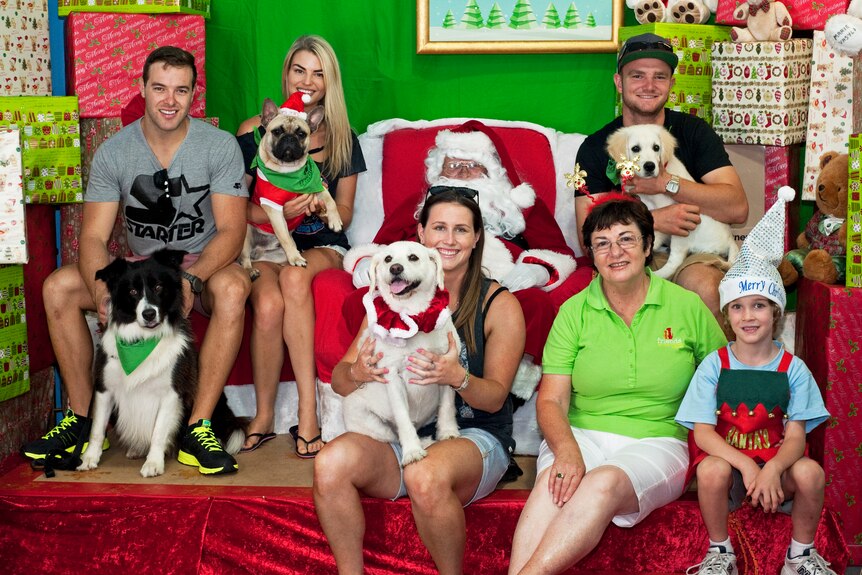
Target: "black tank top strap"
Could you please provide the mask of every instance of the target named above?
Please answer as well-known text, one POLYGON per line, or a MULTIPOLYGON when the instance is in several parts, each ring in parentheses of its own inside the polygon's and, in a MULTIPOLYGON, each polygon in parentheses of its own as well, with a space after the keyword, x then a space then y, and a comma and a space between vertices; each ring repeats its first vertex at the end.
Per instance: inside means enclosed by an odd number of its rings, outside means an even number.
MULTIPOLYGON (((490 296, 484 306, 482 314, 483 316, 487 316, 487 312, 495 298, 503 292, 508 291, 504 286, 499 286, 490 296)), ((490 282, 488 286, 490 289, 490 282)))

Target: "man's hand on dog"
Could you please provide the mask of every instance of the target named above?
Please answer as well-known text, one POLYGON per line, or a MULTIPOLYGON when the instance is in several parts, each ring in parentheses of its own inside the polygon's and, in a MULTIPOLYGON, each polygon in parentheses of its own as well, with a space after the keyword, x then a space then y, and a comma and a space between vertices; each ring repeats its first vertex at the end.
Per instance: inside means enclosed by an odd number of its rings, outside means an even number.
POLYGON ((322 208, 322 204, 318 199, 316 194, 301 194, 295 198, 286 202, 283 206, 283 214, 286 220, 290 220, 298 216, 303 214, 307 216, 318 211, 322 208))
POLYGON ((408 357, 408 370, 417 375, 420 379, 412 379, 407 383, 423 385, 435 384, 440 385, 451 385, 461 382, 464 378, 464 369, 459 360, 459 349, 451 331, 448 335, 449 346, 445 354, 435 354, 425 349, 416 349, 417 353, 408 357))
POLYGON ((701 220, 700 213, 700 209, 697 205, 677 203, 666 207, 653 210, 651 213, 654 219, 654 227, 656 231, 670 234, 676 236, 681 236, 685 237, 699 225, 701 220))

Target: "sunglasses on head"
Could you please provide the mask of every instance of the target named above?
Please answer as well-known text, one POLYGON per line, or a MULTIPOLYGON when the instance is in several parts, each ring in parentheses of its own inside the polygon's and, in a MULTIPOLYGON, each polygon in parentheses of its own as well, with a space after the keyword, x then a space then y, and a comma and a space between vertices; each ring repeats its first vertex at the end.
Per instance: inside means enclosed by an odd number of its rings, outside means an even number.
POLYGON ((457 195, 471 200, 478 203, 478 191, 472 188, 453 186, 433 186, 428 189, 427 196, 430 197, 436 196, 445 193, 450 192, 457 195))
POLYGON ((619 68, 619 62, 627 55, 633 52, 637 52, 647 50, 662 50, 672 53, 674 52, 673 48, 669 42, 665 40, 658 40, 656 41, 648 41, 626 42, 618 54, 617 63, 619 68))

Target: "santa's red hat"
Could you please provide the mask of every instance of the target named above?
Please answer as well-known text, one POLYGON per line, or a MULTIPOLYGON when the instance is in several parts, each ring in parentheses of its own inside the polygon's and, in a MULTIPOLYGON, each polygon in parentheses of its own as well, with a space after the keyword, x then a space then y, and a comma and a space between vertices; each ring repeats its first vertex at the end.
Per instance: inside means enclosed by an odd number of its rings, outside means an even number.
POLYGON ((501 137, 494 129, 477 120, 470 120, 459 126, 448 130, 442 130, 436 135, 435 142, 436 148, 444 152, 447 157, 478 161, 487 168, 501 165, 512 187, 510 194, 512 199, 522 209, 532 206, 535 201, 535 193, 531 186, 520 179, 517 170, 501 137))
POLYGON ((487 166, 490 160, 498 158, 514 188, 522 183, 512 160, 505 145, 497 132, 490 127, 477 120, 469 120, 460 126, 439 132, 435 140, 435 145, 439 148, 447 151, 447 155, 464 159, 473 159, 482 163, 487 166))
POLYGON ((311 97, 307 94, 297 91, 296 91, 285 101, 279 109, 279 112, 284 115, 295 116, 304 120, 308 117, 304 110, 305 109, 305 105, 311 101, 311 97))

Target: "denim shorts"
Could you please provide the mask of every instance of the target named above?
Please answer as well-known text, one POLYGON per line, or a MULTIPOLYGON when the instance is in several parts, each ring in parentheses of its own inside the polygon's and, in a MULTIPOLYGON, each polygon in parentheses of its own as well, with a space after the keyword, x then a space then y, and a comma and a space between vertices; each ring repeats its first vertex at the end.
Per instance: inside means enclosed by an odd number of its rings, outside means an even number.
MULTIPOLYGON (((474 443, 482 455, 483 461, 483 471, 481 480, 472 498, 465 506, 492 493, 508 468, 509 462, 509 456, 499 441, 491 433, 479 428, 460 429, 461 438, 467 439, 474 443)), ((394 501, 407 495, 407 490, 403 478, 403 468, 402 466, 400 484, 398 493, 391 499, 394 501)), ((390 443, 399 463, 402 461, 402 449, 399 443, 390 443)))

